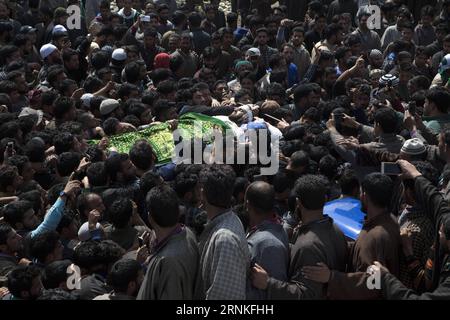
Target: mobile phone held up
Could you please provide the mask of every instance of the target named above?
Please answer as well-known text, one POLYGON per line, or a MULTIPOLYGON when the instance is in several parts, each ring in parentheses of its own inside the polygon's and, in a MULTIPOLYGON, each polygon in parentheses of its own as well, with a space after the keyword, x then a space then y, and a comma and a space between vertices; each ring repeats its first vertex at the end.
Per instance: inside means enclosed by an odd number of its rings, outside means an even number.
POLYGON ((381 173, 384 174, 388 175, 397 176, 401 174, 402 172, 400 167, 397 163, 383 162, 381 164, 381 173))
POLYGON ((335 123, 336 128, 340 128, 342 125, 343 120, 344 118, 344 114, 342 113, 334 113, 333 116, 335 123))
POLYGON ((8 156, 12 156, 14 148, 14 142, 8 142, 7 146, 7 150, 8 156))
POLYGON ((416 113, 416 101, 411 101, 408 103, 408 107, 407 107, 410 114, 413 115, 416 113))

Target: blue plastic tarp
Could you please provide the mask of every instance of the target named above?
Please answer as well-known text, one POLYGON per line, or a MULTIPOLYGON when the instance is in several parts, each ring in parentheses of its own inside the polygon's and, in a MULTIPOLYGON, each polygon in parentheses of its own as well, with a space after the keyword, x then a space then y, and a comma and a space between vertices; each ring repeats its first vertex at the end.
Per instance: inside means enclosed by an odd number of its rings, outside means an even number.
POLYGON ((365 214, 361 210, 361 203, 359 200, 352 198, 345 198, 331 201, 327 203, 324 208, 324 214, 325 214, 333 218, 335 224, 341 229, 345 236, 351 239, 356 240, 362 228, 364 222, 365 214))

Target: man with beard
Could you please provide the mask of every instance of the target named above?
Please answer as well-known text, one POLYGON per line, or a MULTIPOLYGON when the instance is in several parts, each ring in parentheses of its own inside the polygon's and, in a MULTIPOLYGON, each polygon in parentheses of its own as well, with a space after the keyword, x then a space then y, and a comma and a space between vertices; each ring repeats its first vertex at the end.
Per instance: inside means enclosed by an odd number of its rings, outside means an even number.
POLYGON ((86 74, 80 67, 80 60, 78 52, 72 49, 68 48, 68 49, 64 50, 62 56, 64 64, 64 70, 69 79, 76 81, 78 85, 80 85, 82 80, 84 80, 86 76, 86 74))
POLYGON ((320 100, 320 96, 315 91, 315 86, 309 82, 305 84, 301 84, 295 88, 293 95, 294 95, 293 103, 283 107, 283 109, 286 109, 292 113, 294 122, 300 119, 308 108, 317 106, 320 100))
POLYGON ((138 261, 131 259, 121 259, 112 266, 107 282, 113 289, 113 291, 109 293, 95 297, 93 300, 135 300, 138 293, 144 278, 144 272, 142 266, 138 261))
POLYGON ((362 211, 367 214, 362 229, 350 252, 350 263, 347 269, 348 273, 329 268, 325 262, 316 265, 310 264, 302 269, 306 278, 324 284, 328 283, 327 294, 332 299, 378 299, 381 293, 379 289, 370 290, 367 285, 370 281, 369 276, 366 272, 374 261, 378 261, 389 269, 392 274, 399 276, 399 252, 401 244, 399 226, 389 212, 389 208, 394 188, 394 184, 388 176, 378 173, 371 173, 364 178, 361 187, 361 195, 362 211))
POLYGON ((139 189, 139 181, 136 175, 136 168, 130 159, 128 154, 122 153, 115 153, 109 157, 106 161, 106 169, 108 173, 110 180, 112 188, 124 188, 131 191, 134 195, 139 189))
POLYGON ((228 52, 224 51, 219 48, 215 48, 211 46, 204 48, 202 55, 202 58, 204 63, 204 67, 206 67, 212 70, 215 70, 215 74, 217 79, 222 79, 229 75, 232 68, 232 64, 233 62, 231 56, 228 52))
POLYGON ((45 45, 41 47, 40 52, 41 57, 44 61, 44 63, 38 75, 38 78, 41 83, 45 81, 47 77, 48 69, 53 65, 62 65, 62 61, 61 54, 57 47, 55 45, 51 44, 45 44, 45 45))
POLYGON ((269 46, 268 45, 269 35, 268 31, 264 26, 263 28, 259 28, 256 32, 256 44, 261 54, 262 66, 266 70, 269 65, 269 60, 272 55, 279 52, 278 51, 278 50, 269 46))
POLYGON ((8 80, 14 82, 16 85, 17 90, 20 95, 19 100, 15 103, 12 106, 12 110, 15 111, 21 111, 21 110, 29 105, 29 101, 27 97, 28 91, 28 85, 26 81, 24 73, 23 73, 19 71, 13 71, 9 73, 8 74, 8 80))
POLYGON ((442 130, 447 128, 450 124, 450 117, 447 112, 450 104, 450 94, 447 89, 440 87, 434 87, 429 90, 426 95, 424 107, 424 118, 423 118, 425 126, 430 130, 437 136, 442 130))
POLYGON ((295 186, 296 202, 297 209, 301 216, 302 225, 299 226, 292 242, 290 267, 288 273, 289 281, 276 280, 257 264, 252 269, 252 285, 261 290, 266 290, 268 299, 324 299, 326 291, 323 285, 305 277, 302 272, 302 266, 315 265, 323 261, 341 271, 345 270, 347 258, 347 244, 343 234, 333 222, 331 218, 323 214, 323 210, 327 197, 327 181, 324 177, 316 175, 304 175, 298 179, 295 186))
POLYGON ((19 261, 18 257, 15 255, 22 249, 23 245, 22 237, 8 224, 1 224, 0 227, 0 276, 5 276, 18 265, 19 261))
POLYGON ((359 25, 357 29, 351 33, 358 36, 361 40, 361 44, 362 50, 366 53, 370 52, 372 49, 376 49, 381 50, 381 43, 379 35, 374 31, 368 28, 367 24, 368 20, 371 16, 371 14, 367 12, 362 11, 358 16, 358 21, 359 25))

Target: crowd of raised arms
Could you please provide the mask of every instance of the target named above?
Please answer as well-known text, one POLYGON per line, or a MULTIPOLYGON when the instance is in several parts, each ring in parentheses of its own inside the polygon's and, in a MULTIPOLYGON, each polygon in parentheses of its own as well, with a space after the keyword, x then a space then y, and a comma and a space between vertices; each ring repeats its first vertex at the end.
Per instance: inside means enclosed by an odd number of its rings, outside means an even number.
POLYGON ((0 0, 0 300, 147 300, 404 299, 450 299, 450 0, 233 0, 229 1, 169 0, 0 0), (200 140, 200 150, 219 152, 217 140, 206 142, 194 134, 186 139, 187 123, 192 119, 229 128, 233 145, 243 147, 247 155, 242 163, 178 162, 161 158, 162 152, 173 146, 175 131, 183 130, 183 140, 193 147, 200 140), (263 138, 273 156, 270 165, 249 153, 263 138), (277 160, 274 174, 263 172, 277 160), (257 141, 247 139, 254 132, 257 141))

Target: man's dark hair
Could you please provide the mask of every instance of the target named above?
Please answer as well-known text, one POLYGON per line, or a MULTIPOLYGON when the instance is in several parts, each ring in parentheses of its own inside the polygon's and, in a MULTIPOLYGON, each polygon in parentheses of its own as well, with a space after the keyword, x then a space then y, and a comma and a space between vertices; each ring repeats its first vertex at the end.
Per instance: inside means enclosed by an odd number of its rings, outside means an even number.
POLYGON ((70 97, 66 97, 62 96, 55 100, 54 105, 53 113, 56 119, 62 119, 66 113, 68 113, 74 105, 73 101, 70 97))
POLYGON ((117 118, 113 117, 108 117, 103 123, 103 129, 105 133, 107 136, 111 136, 117 134, 117 127, 120 123, 120 122, 117 118))
POLYGON ((415 76, 411 79, 409 81, 416 86, 418 90, 427 90, 430 86, 430 81, 427 77, 422 75, 417 75, 419 76, 415 76))
POLYGON ((30 247, 30 252, 31 256, 39 261, 39 262, 44 263, 47 256, 55 250, 60 243, 59 234, 55 231, 44 231, 43 233, 39 234, 33 238, 30 247))
POLYGON ((141 80, 140 75, 140 69, 141 69, 140 65, 136 61, 132 61, 125 66, 124 71, 126 78, 127 81, 134 84, 141 80))
POLYGON ((28 157, 27 156, 19 155, 15 155, 9 158, 8 159, 7 164, 8 164, 17 168, 18 170, 19 175, 21 175, 23 174, 23 170, 25 166, 29 161, 28 157))
POLYGON ((57 226, 56 230, 60 235, 63 230, 63 229, 67 228, 77 219, 77 215, 73 210, 69 209, 66 208, 64 211, 60 221, 57 226))
POLYGON ((221 53, 220 50, 214 47, 210 46, 208 46, 203 50, 202 55, 204 59, 207 58, 214 58, 219 57, 221 53))
POLYGON ((46 78, 46 79, 50 85, 54 88, 55 88, 60 84, 56 83, 55 83, 57 79, 64 71, 63 67, 59 65, 53 65, 48 68, 48 72, 46 78))
POLYGON ((46 157, 45 155, 46 147, 45 149, 45 144, 38 140, 33 139, 29 141, 28 141, 25 147, 25 153, 28 158, 29 158, 30 162, 37 163, 44 162, 46 157))
POLYGON ((450 94, 448 90, 444 88, 438 87, 434 87, 430 89, 429 89, 426 95, 426 97, 430 102, 434 103, 439 111, 443 113, 447 113, 447 111, 450 105, 450 94))
POLYGON ((254 207, 259 211, 264 213, 268 213, 272 211, 274 207, 275 201, 275 192, 273 187, 269 184, 265 182, 260 181, 256 181, 249 185, 246 191, 246 200, 254 207))
POLYGON ((283 59, 280 53, 274 53, 276 54, 272 54, 269 58, 269 67, 272 69, 274 69, 280 66, 281 64, 282 59, 283 59))
POLYGON ((75 152, 64 152, 59 155, 57 165, 56 167, 57 171, 61 177, 65 177, 70 176, 70 174, 76 170, 80 164, 81 158, 80 154, 75 152))
POLYGON ((3 138, 11 138, 13 139, 17 137, 17 133, 20 129, 20 125, 18 121, 10 121, 12 122, 5 123, 0 126, 0 137, 3 138))
POLYGON ((200 14, 196 12, 191 12, 188 17, 189 24, 193 27, 195 28, 199 28, 201 24, 202 20, 202 18, 200 14))
POLYGON ((266 33, 266 35, 268 35, 268 31, 267 28, 264 27, 260 27, 262 28, 259 28, 256 30, 256 34, 262 33, 260 32, 266 33))
POLYGON ((61 183, 51 186, 47 193, 47 200, 50 205, 52 205, 56 202, 59 197, 60 193, 64 190, 65 186, 65 184, 64 183, 61 183))
POLYGON ((142 266, 136 260, 130 259, 121 259, 115 263, 112 267, 108 277, 107 283, 113 288, 116 293, 123 293, 127 292, 128 286, 131 281, 136 281, 140 271, 142 270, 142 266))
POLYGON ((298 103, 302 98, 307 97, 310 93, 314 91, 313 87, 309 84, 302 84, 300 85, 294 89, 294 103, 298 103))
POLYGON ((111 180, 111 182, 116 182, 117 178, 117 174, 122 171, 122 167, 121 166, 123 162, 127 161, 129 158, 128 154, 122 153, 116 153, 118 154, 114 154, 107 158, 106 162, 105 160, 106 168, 107 172, 111 180))
POLYGON ((150 171, 148 171, 141 177, 140 182, 140 188, 141 194, 145 196, 152 188, 156 186, 161 184, 161 176, 157 173, 150 171))
POLYGON ((191 192, 193 192, 194 188, 196 187, 198 183, 198 179, 197 175, 184 172, 181 172, 176 176, 173 187, 177 194, 180 199, 182 199, 186 193, 191 192))
POLYGON ((309 157, 308 153, 307 153, 303 151, 296 151, 291 155, 290 160, 293 167, 295 168, 308 166, 310 161, 310 157, 309 157))
POLYGON ((129 153, 130 159, 133 163, 138 169, 148 171, 153 165, 153 150, 150 144, 145 140, 140 140, 135 142, 131 149, 129 153))
POLYGON ((229 12, 228 14, 227 12, 226 19, 227 23, 232 23, 238 20, 238 16, 237 13, 233 12, 229 12))
MULTIPOLYGON (((439 178, 440 174, 438 170, 431 164, 429 162, 423 161, 413 161, 412 163, 416 168, 422 175, 425 178, 429 181, 436 187, 438 186, 439 178)), ((412 190, 414 194, 415 186, 415 181, 412 179, 406 179, 402 181, 405 187, 406 188, 412 190)))
POLYGON ((91 61, 91 63, 93 67, 95 70, 99 70, 103 68, 108 66, 110 61, 110 55, 106 52, 101 50, 92 54, 91 61))
POLYGON ((325 39, 329 39, 333 36, 339 33, 340 32, 342 32, 342 27, 339 25, 335 23, 331 23, 325 28, 324 35, 325 39))
POLYGON ((90 158, 90 162, 93 164, 94 163, 101 162, 105 159, 103 159, 104 155, 104 151, 97 146, 95 145, 90 145, 87 150, 86 153, 86 155, 90 158))
POLYGON ((338 164, 336 158, 331 155, 326 155, 320 159, 319 166, 319 172, 330 180, 330 182, 333 181, 337 174, 338 164))
POLYGON ((42 206, 42 196, 40 191, 35 189, 29 191, 23 192, 19 195, 19 199, 21 200, 25 200, 30 202, 33 204, 33 208, 36 213, 39 212, 42 206))
POLYGON ((58 93, 56 91, 52 90, 48 91, 46 91, 42 93, 41 97, 42 105, 46 105, 48 106, 53 105, 53 104, 58 97, 58 93))
POLYGON ((391 134, 396 132, 398 127, 398 119, 394 110, 390 108, 385 107, 380 109, 376 111, 375 116, 375 122, 378 123, 381 128, 385 134, 391 134))
POLYGON ((89 184, 93 187, 100 186, 104 186, 107 184, 108 178, 108 174, 106 168, 105 162, 101 161, 101 162, 92 163, 88 168, 86 172, 87 178, 88 176, 89 184))
POLYGON ((17 46, 8 44, 3 46, 0 49, 0 61, 3 66, 6 62, 6 59, 9 59, 13 54, 19 50, 19 49, 17 46))
POLYGON ((307 174, 300 177, 296 182, 294 189, 295 193, 297 197, 301 203, 306 209, 313 210, 317 210, 322 209, 325 204, 327 200, 328 188, 328 182, 326 178, 322 176, 318 175, 311 175, 307 174))
POLYGON ((177 10, 178 11, 175 11, 172 17, 172 20, 171 20, 174 25, 177 26, 184 22, 187 18, 186 14, 181 11, 177 10))
POLYGON ((70 61, 71 57, 77 55, 78 57, 78 52, 76 50, 69 48, 64 50, 63 50, 62 54, 62 58, 64 62, 69 61, 70 61))
POLYGON ((206 167, 202 170, 200 174, 201 184, 208 203, 217 207, 224 208, 229 208, 231 204, 232 194, 234 183, 236 177, 235 173, 231 167, 227 165, 212 165, 206 167))
POLYGON ((18 200, 20 201, 15 201, 3 207, 3 213, 4 221, 8 223, 13 227, 15 228, 17 223, 21 223, 24 217, 24 214, 28 211, 33 208, 33 206, 31 202, 24 200, 18 200))
POLYGON ((341 176, 339 180, 340 188, 341 186, 341 191, 343 195, 351 195, 352 193, 355 189, 359 190, 360 186, 360 184, 357 176, 354 170, 345 170, 343 174, 341 176))
POLYGON ((99 242, 90 240, 92 241, 86 241, 82 242, 75 248, 73 258, 73 262, 78 266, 91 272, 93 268, 101 264, 99 255, 101 250, 99 242))
POLYGON ((59 288, 60 284, 66 281, 68 276, 67 271, 68 267, 73 263, 69 260, 61 260, 52 262, 45 267, 42 280, 43 284, 46 289, 54 289, 59 288))
MULTIPOLYGON (((103 83, 102 80, 95 76, 88 76, 85 81, 83 85, 83 89, 84 89, 86 93, 93 93, 99 90, 103 87, 103 83)), ((101 99, 103 98, 101 97, 94 97, 93 100, 94 98, 101 99)), ((91 101, 91 107, 92 109, 92 105, 93 101, 91 101)))
POLYGON ((124 254, 125 254, 125 250, 119 245, 113 241, 111 240, 104 240, 99 243, 99 251, 100 249, 99 257, 100 261, 106 268, 107 269, 103 271, 107 271, 108 266, 112 265, 114 263, 120 259, 121 259, 124 254))
POLYGON ((17 177, 18 173, 18 171, 16 167, 8 165, 7 165, 0 168, 0 191, 2 192, 6 192, 8 186, 12 186, 16 177, 17 177))
POLYGON ((134 126, 135 127, 139 127, 141 125, 140 121, 138 117, 134 115, 130 115, 130 114, 126 116, 121 120, 125 123, 128 123, 134 126))
POLYGON ((138 87, 136 85, 129 83, 123 83, 119 88, 117 92, 118 97, 124 101, 126 100, 126 98, 130 96, 133 90, 134 91, 139 91, 138 87))
POLYGON ((133 208, 131 200, 126 198, 119 198, 111 204, 108 208, 108 216, 110 221, 116 229, 122 229, 126 227, 129 223, 133 212, 133 208))
POLYGON ((8 275, 8 286, 7 284, 8 289, 13 296, 20 298, 22 298, 22 291, 30 291, 33 285, 33 280, 40 276, 41 276, 41 271, 37 266, 33 265, 28 265, 26 266, 19 266, 12 270, 8 275))
POLYGON ((4 93, 10 95, 12 92, 17 91, 17 86, 15 82, 7 80, 2 80, 4 81, 0 81, 0 93, 4 93))
POLYGON ((146 199, 147 207, 149 211, 149 216, 155 221, 158 226, 165 228, 175 226, 179 219, 180 212, 179 207, 179 201, 176 193, 173 189, 166 185, 161 185, 153 188, 147 193, 146 199))
POLYGON ((74 85, 77 85, 76 81, 75 81, 71 79, 65 79, 60 83, 59 88, 59 93, 62 95, 66 95, 67 92, 70 87, 74 85))
POLYGON ((335 57, 338 61, 343 58, 344 58, 346 53, 352 50, 348 47, 346 46, 342 46, 337 48, 335 53, 335 57))
POLYGON ((7 243, 8 236, 13 230, 13 228, 8 224, 0 224, 0 245, 6 245, 7 243))
POLYGON ((299 26, 295 27, 292 29, 292 34, 295 32, 302 33, 304 34, 305 32, 303 27, 299 26))
POLYGON ((374 205, 380 208, 388 208, 391 202, 393 191, 394 186, 392 180, 386 175, 378 173, 371 173, 365 177, 361 185, 362 191, 367 194, 374 205))
POLYGON ((58 134, 54 136, 53 142, 55 149, 55 153, 58 155, 62 154, 62 153, 71 151, 74 145, 74 137, 71 133, 67 132, 61 132, 58 134))
POLYGON ((125 109, 127 114, 136 116, 136 117, 140 118, 142 115, 147 109, 146 105, 139 100, 133 99, 129 99, 125 104, 125 109))

